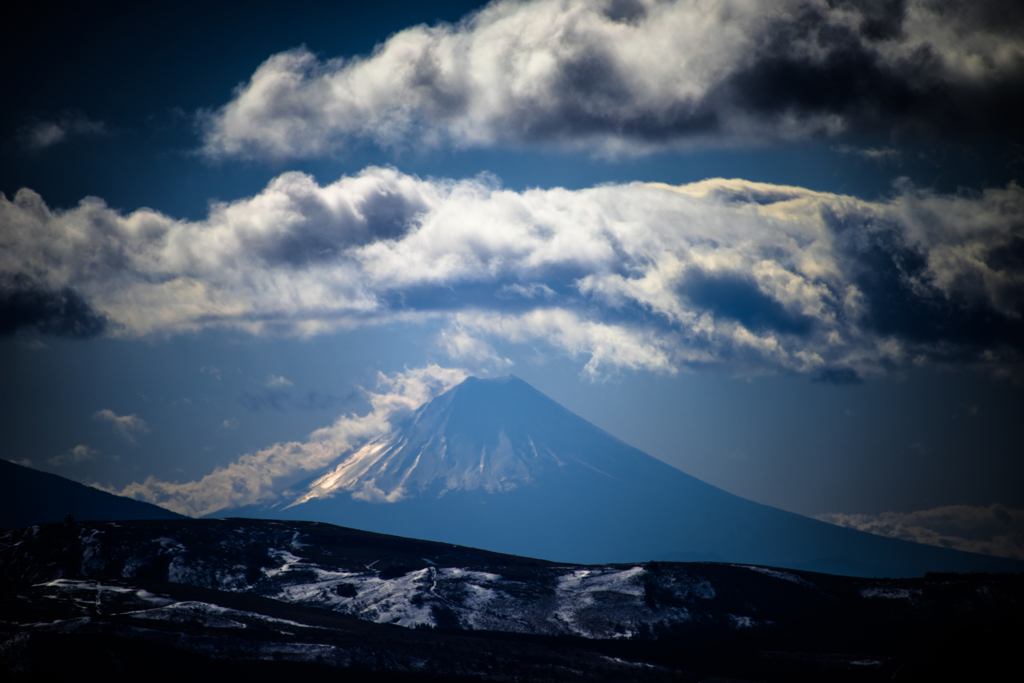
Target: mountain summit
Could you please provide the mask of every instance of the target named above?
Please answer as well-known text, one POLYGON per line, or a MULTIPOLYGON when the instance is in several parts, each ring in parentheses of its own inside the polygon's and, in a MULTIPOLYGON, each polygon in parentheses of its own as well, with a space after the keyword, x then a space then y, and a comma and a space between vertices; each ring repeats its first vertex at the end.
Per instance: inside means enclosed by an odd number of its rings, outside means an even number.
POLYGON ((667 466, 629 447, 570 412, 514 375, 499 379, 483 380, 472 377, 420 408, 389 435, 365 445, 315 481, 295 504, 348 491, 353 499, 374 502, 394 502, 425 495, 441 498, 453 491, 482 491, 489 494, 506 493, 521 489, 594 485, 602 480, 640 483, 650 467, 661 468, 667 466))
POLYGON ((583 563, 633 562, 647 560, 703 560, 736 562, 868 576, 916 576, 928 571, 1020 571, 1019 562, 911 543, 846 529, 740 498, 688 475, 628 445, 572 413, 515 376, 496 379, 470 378, 429 402, 397 424, 388 435, 345 455, 314 479, 298 498, 273 506, 252 506, 220 512, 236 516, 314 520, 391 534, 450 542, 514 554, 583 563))

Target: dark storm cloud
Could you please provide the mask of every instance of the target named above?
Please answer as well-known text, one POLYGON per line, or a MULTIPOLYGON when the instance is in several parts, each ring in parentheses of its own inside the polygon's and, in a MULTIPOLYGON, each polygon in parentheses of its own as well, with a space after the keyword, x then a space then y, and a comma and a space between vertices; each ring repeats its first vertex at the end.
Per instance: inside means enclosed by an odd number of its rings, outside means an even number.
POLYGON ((758 58, 751 66, 737 72, 723 84, 723 97, 732 97, 742 109, 760 115, 777 115, 792 113, 802 116, 818 114, 840 115, 862 126, 886 126, 888 121, 912 117, 921 106, 922 95, 913 87, 906 71, 930 73, 938 71, 938 65, 929 63, 929 54, 925 52, 917 56, 917 64, 904 64, 902 70, 888 63, 850 27, 830 27, 827 17, 812 9, 805 9, 796 16, 778 20, 769 24, 758 58), (793 54, 792 44, 812 42, 824 55, 793 54))
MULTIPOLYGON (((352 196, 334 201, 313 190, 306 176, 299 174, 286 174, 274 180, 268 189, 265 215, 246 216, 255 228, 240 236, 247 242, 246 248, 258 254, 269 264, 285 264, 299 267, 315 262, 336 260, 348 248, 383 239, 398 239, 405 233, 414 217, 428 208, 428 202, 409 186, 375 183, 371 178, 365 178, 369 183, 352 196), (302 216, 302 221, 289 220, 293 216, 302 216)), ((233 209, 228 204, 222 210, 230 214, 233 209)))
POLYGON ((612 0, 603 8, 603 14, 612 21, 634 24, 645 17, 647 13, 646 8, 643 3, 638 0, 612 0))
POLYGON ((905 133, 959 138, 991 134, 1020 137, 1019 121, 1024 111, 1024 59, 1020 58, 987 81, 950 79, 935 47, 924 45, 897 60, 889 59, 872 44, 873 40, 898 38, 902 34, 901 13, 862 23, 859 31, 849 27, 832 25, 826 15, 807 7, 793 17, 771 23, 766 33, 770 37, 762 47, 757 62, 723 82, 721 97, 756 116, 809 118, 822 115, 840 117, 849 132, 872 133, 905 133), (824 56, 794 52, 791 45, 811 42, 824 56))
POLYGON ((1018 353, 1024 346, 1024 286, 1021 280, 1024 268, 1020 253, 1024 223, 1013 221, 1003 239, 980 254, 989 273, 1007 276, 1002 284, 986 283, 985 273, 977 269, 956 274, 949 289, 938 286, 936 273, 929 262, 929 252, 908 241, 906 232, 896 224, 883 230, 865 231, 863 227, 873 221, 870 217, 849 215, 841 219, 825 209, 824 222, 837 232, 837 245, 848 258, 848 276, 865 298, 864 326, 880 335, 895 337, 918 345, 936 358, 958 359, 975 355, 982 349, 1006 348, 1018 353))
POLYGON ((907 0, 834 0, 829 4, 833 7, 858 11, 861 16, 859 31, 867 40, 879 40, 900 38, 903 34, 903 22, 906 16, 907 0))
MULTIPOLYGON (((859 273, 854 280, 869 302, 868 324, 879 333, 896 336, 917 342, 946 342, 961 346, 987 346, 997 344, 1024 346, 1024 322, 1020 317, 1020 304, 1008 316, 970 299, 966 294, 950 297, 930 285, 927 267, 922 254, 908 249, 886 250, 879 245, 860 255, 859 273)), ((981 283, 961 283, 963 289, 973 289, 972 285, 981 283)))
POLYGON ((10 335, 22 330, 32 330, 43 334, 80 339, 98 336, 107 329, 108 322, 105 316, 96 312, 80 294, 70 287, 51 289, 34 282, 23 276, 17 275, 12 278, 0 279, 0 335, 10 335))
POLYGON ((735 274, 709 274, 695 269, 687 277, 681 289, 684 295, 698 307, 710 310, 718 316, 737 321, 749 330, 761 332, 772 331, 788 334, 805 335, 811 331, 813 318, 786 309, 778 300, 764 293, 752 279, 735 274))
POLYGON ((206 153, 215 156, 299 157, 332 154, 361 138, 387 147, 412 145, 470 147, 552 143, 607 153, 639 153, 690 144, 741 144, 851 134, 1020 139, 1024 99, 1024 15, 1014 4, 931 0, 724 0, 718 3, 597 0, 508 2, 495 2, 455 25, 417 26, 395 34, 368 56, 322 62, 303 48, 278 54, 265 61, 228 105, 203 115, 206 153))

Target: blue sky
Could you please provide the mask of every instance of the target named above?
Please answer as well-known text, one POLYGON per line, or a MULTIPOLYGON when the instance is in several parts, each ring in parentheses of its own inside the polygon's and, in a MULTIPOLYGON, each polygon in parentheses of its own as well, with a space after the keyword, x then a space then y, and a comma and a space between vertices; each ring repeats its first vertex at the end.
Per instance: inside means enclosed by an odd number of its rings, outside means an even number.
POLYGON ((1011 2, 609 2, 385 3, 354 7, 308 3, 110 5, 55 14, 45 8, 24 10, 20 39, 4 47, 9 106, 0 114, 0 277, 2 414, 0 437, 8 459, 192 512, 263 499, 467 374, 515 374, 616 436, 712 484, 754 500, 875 531, 1003 554, 1024 554, 1021 353, 1024 337, 1024 194, 1017 183, 1024 166, 1020 126, 1024 71, 1023 12, 1011 2))

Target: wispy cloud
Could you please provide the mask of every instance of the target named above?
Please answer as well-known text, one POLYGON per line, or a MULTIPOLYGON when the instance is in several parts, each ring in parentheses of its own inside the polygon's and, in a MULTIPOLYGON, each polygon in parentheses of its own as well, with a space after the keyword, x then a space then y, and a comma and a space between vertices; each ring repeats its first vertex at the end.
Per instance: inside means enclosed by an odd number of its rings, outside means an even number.
POLYGON ((106 135, 110 132, 103 122, 90 120, 80 114, 67 113, 55 118, 38 120, 21 128, 18 133, 19 140, 29 149, 40 150, 58 145, 74 137, 85 137, 106 135))
POLYGON ((1024 510, 1016 510, 997 504, 986 507, 961 505, 947 506, 909 513, 887 512, 875 515, 861 514, 829 513, 817 516, 823 521, 879 535, 954 549, 997 556, 1024 559, 1024 510))
POLYGON ((53 466, 62 466, 72 464, 76 464, 88 461, 94 460, 97 454, 97 451, 85 445, 78 445, 62 454, 49 459, 48 463, 53 466))
POLYGON ((501 339, 515 343, 543 341, 572 357, 585 356, 589 358, 583 371, 592 378, 600 378, 602 371, 611 368, 639 369, 674 374, 677 370, 676 361, 685 361, 683 357, 673 358, 675 350, 670 341, 658 335, 624 326, 606 324, 583 318, 573 312, 558 308, 540 308, 521 315, 506 315, 498 313, 470 312, 458 314, 451 328, 442 336, 460 338, 461 347, 472 349, 474 340, 470 333, 501 339))
POLYGON ((464 367, 483 374, 498 372, 513 365, 512 361, 499 355, 495 349, 488 343, 472 336, 460 325, 456 324, 441 332, 438 338, 438 344, 449 357, 461 363, 464 367))
POLYGON ((281 376, 270 375, 268 379, 265 384, 265 386, 270 387, 275 387, 294 386, 291 381, 281 376))
POLYGON ((114 431, 131 443, 137 443, 137 437, 150 431, 145 421, 134 414, 120 416, 108 409, 104 409, 94 413, 93 418, 99 420, 111 423, 114 431))
MULTIPOLYGON (((306 442, 280 443, 252 454, 246 454, 226 467, 218 468, 200 480, 181 484, 161 481, 151 476, 141 483, 134 483, 121 490, 105 489, 114 493, 153 503, 186 515, 201 516, 224 508, 277 501, 284 490, 298 478, 326 466, 355 447, 385 433, 394 422, 432 398, 464 380, 467 375, 461 370, 431 365, 387 376, 378 375, 378 392, 366 391, 372 410, 364 416, 349 415, 338 418, 333 425, 313 432, 306 442)), ((232 426, 226 420, 224 427, 232 426)))
POLYGON ((589 149, 602 154, 636 153, 694 144, 742 144, 840 135, 847 132, 889 135, 895 133, 956 136, 987 134, 1019 137, 1020 96, 1024 80, 1024 14, 1013 0, 979 3, 960 1, 863 2, 819 0, 724 0, 717 2, 638 0, 507 0, 493 3, 455 24, 421 25, 397 32, 367 56, 321 60, 303 48, 270 56, 228 104, 203 116, 206 132, 204 151, 211 156, 307 157, 332 154, 362 139, 390 148, 410 145, 470 147, 543 143, 589 149))
POLYGON ((123 215, 90 198, 69 211, 51 211, 37 194, 22 189, 12 202, 0 196, 0 220, 7 228, 0 237, 0 284, 33 279, 42 289, 70 292, 116 336, 172 334, 210 327, 235 327, 257 334, 315 334, 365 325, 441 322, 439 345, 457 359, 503 362, 493 343, 534 344, 584 359, 588 375, 626 367, 666 373, 713 368, 740 375, 793 370, 837 384, 906 363, 972 363, 1016 373, 1024 347, 1024 267, 1019 217, 1024 214, 1024 190, 1015 184, 974 195, 940 195, 903 184, 889 200, 869 201, 794 187, 718 178, 682 186, 636 183, 579 190, 504 190, 492 179, 424 180, 387 168, 372 168, 322 187, 304 173, 285 173, 254 197, 214 206, 205 221, 180 221, 146 209, 123 215))
POLYGON ((843 154, 847 154, 857 156, 867 160, 879 163, 889 163, 898 164, 901 160, 901 154, 898 150, 891 148, 861 148, 844 145, 840 145, 834 149, 843 154))

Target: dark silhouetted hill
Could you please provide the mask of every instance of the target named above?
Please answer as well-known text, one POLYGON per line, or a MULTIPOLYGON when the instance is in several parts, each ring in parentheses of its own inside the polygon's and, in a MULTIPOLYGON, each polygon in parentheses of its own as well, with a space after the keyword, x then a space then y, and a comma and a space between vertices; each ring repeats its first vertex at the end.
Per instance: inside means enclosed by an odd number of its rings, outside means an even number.
POLYGON ((78 520, 184 519, 183 516, 155 505, 108 493, 53 474, 47 473, 0 459, 0 529, 15 529, 34 524, 61 522, 68 513, 78 520))

